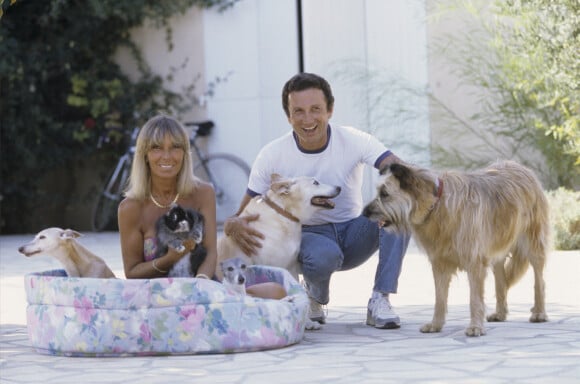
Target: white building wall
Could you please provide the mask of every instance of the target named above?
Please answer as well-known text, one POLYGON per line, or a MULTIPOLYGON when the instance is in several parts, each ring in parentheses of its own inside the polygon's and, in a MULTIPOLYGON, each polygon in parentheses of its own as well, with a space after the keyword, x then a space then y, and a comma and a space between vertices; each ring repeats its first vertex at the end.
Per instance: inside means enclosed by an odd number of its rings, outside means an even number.
MULTIPOLYGON (((411 99, 401 96, 393 95, 377 105, 372 95, 382 91, 383 83, 352 81, 352 71, 377 71, 382 79, 397 78, 413 87, 425 87, 427 83, 427 48, 424 4, 420 1, 389 0, 303 0, 305 71, 314 72, 324 76, 331 84, 336 99, 332 123, 354 126, 374 134, 405 161, 426 165, 430 165, 428 107, 427 98, 411 99), (417 114, 410 120, 383 118, 380 108, 394 107, 411 108, 417 114)), ((378 172, 369 169, 366 176, 365 197, 370 198, 374 193, 374 182, 378 172)))
MULTIPOLYGON (((173 50, 168 48, 166 31, 159 28, 150 22, 131 31, 132 40, 140 48, 144 60, 153 72, 163 77, 165 81, 165 87, 179 93, 183 93, 183 88, 191 84, 195 84, 195 93, 200 95, 204 93, 205 79, 203 71, 205 62, 203 42, 203 33, 204 13, 199 9, 194 7, 182 15, 174 16, 171 21, 173 50), (172 74, 172 81, 167 81, 167 76, 172 74)), ((135 63, 126 49, 121 49, 117 54, 117 60, 132 79, 139 73, 135 63)), ((183 118, 187 120, 203 117, 203 111, 196 109, 184 114, 183 118)))
POLYGON ((232 152, 242 157, 250 164, 264 144, 279 136, 288 130, 289 126, 281 105, 281 90, 285 81, 298 71, 298 49, 296 3, 294 0, 242 0, 225 12, 205 11, 204 24, 205 73, 208 80, 230 73, 228 80, 217 87, 215 95, 207 103, 207 116, 216 122, 217 128, 210 146, 211 150, 232 152))
MULTIPOLYGON (((225 82, 217 84, 214 95, 206 99, 204 106, 183 117, 187 119, 213 119, 217 126, 208 143, 208 151, 234 153, 251 164, 262 146, 291 128, 281 107, 281 90, 284 83, 299 70, 297 0, 241 0, 224 12, 193 9, 184 15, 177 16, 172 23, 174 50, 167 52, 164 32, 147 27, 137 29, 133 35, 151 66, 157 73, 168 73, 171 67, 180 65, 189 57, 187 70, 178 72, 171 89, 178 90, 180 85, 189 84, 200 72, 199 93, 205 92, 204 85, 218 78, 228 77, 225 82)), ((385 106, 371 106, 371 88, 382 86, 376 83, 346 81, 343 74, 350 71, 354 64, 367 70, 377 70, 387 76, 398 76, 417 86, 427 85, 426 39, 423 2, 402 0, 302 0, 304 71, 319 73, 331 83, 336 99, 332 123, 350 125, 372 132, 404 160, 429 165, 429 131, 426 100, 413 100, 411 107, 424 117, 411 122, 381 119, 379 111, 385 106), (412 142, 423 150, 407 146, 406 142, 412 142)), ((368 170, 365 197, 373 196, 376 171, 368 170)))

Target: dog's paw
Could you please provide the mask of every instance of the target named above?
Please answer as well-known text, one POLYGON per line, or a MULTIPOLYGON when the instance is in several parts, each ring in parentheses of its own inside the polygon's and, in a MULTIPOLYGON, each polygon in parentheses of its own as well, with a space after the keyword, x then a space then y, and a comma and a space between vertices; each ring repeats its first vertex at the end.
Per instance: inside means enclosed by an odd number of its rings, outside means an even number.
POLYGON ((535 323, 542 322, 546 322, 548 321, 548 317, 546 313, 532 313, 531 317, 530 317, 529 321, 535 323))
POLYGON ((184 246, 181 244, 176 247, 175 248, 176 251, 180 253, 186 250, 185 246, 184 246))
POLYGON ((440 332, 443 326, 441 325, 436 325, 432 323, 429 323, 424 325, 420 328, 420 332, 425 333, 435 333, 440 332))
POLYGON ((490 322, 502 322, 506 320, 507 316, 505 313, 494 313, 487 316, 487 321, 490 322))
POLYGON ((322 327, 323 326, 319 323, 308 319, 306 322, 305 329, 308 330, 320 330, 322 327))
POLYGON ((468 336, 473 337, 477 337, 482 336, 486 334, 485 328, 481 326, 470 325, 470 326, 465 329, 465 335, 468 336))

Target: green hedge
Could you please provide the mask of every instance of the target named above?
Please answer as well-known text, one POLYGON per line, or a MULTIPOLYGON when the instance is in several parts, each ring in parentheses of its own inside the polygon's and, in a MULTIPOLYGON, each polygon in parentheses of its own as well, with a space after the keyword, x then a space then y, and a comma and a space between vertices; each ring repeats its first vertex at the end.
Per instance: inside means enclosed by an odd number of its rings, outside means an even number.
POLYGON ((561 250, 576 250, 580 249, 580 192, 576 191, 572 191, 564 188, 559 189, 547 192, 549 202, 551 211, 551 217, 553 232, 554 248, 561 250))
MULTIPOLYGON (((147 0, 87 0, 83 1, 61 0, 0 0, 0 99, 1 137, 0 231, 7 233, 35 232, 43 225, 68 225, 60 217, 42 217, 41 212, 49 207, 55 207, 54 211, 60 212, 77 203, 88 204, 88 201, 76 201, 77 180, 72 175, 79 163, 96 158, 114 160, 124 148, 123 134, 109 129, 115 127, 129 129, 143 120, 135 121, 136 114, 144 119, 156 112, 179 110, 191 102, 184 95, 167 90, 164 86, 165 79, 154 74, 142 59, 140 51, 131 41, 129 31, 147 20, 152 20, 167 31, 167 42, 171 49, 171 16, 185 12, 193 6, 227 8, 236 0, 173 0, 169 1, 147 0), (118 47, 128 47, 138 65, 140 73, 139 82, 132 82, 112 59, 118 47), (106 137, 105 145, 97 152, 97 143, 101 137, 106 137)), ((89 170, 98 178, 101 163, 90 164, 89 170)))

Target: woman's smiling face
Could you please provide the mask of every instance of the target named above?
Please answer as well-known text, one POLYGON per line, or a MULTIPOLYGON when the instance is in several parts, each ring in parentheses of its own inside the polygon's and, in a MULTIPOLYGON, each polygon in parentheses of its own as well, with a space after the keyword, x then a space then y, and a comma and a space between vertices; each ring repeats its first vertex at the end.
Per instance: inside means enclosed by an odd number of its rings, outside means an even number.
POLYGON ((150 168, 152 174, 161 177, 176 177, 179 173, 182 167, 184 156, 184 150, 182 146, 174 142, 172 138, 168 135, 166 135, 162 142, 158 144, 153 144, 147 152, 147 158, 150 168))
POLYGON ((328 138, 327 131, 328 122, 332 115, 332 110, 327 110, 327 102, 322 90, 314 88, 310 88, 305 90, 292 92, 288 95, 288 107, 289 115, 288 120, 298 138, 300 146, 307 150, 317 150, 323 148, 326 144, 328 138))

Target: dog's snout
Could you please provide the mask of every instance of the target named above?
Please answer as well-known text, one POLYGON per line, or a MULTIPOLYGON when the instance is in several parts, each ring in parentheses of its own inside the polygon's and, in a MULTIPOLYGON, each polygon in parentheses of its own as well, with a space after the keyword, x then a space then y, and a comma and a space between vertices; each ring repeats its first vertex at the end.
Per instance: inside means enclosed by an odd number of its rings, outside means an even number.
POLYGON ((18 248, 19 253, 23 254, 24 256, 29 257, 35 253, 37 252, 30 252, 32 251, 28 248, 29 246, 29 244, 25 244, 27 245, 23 245, 18 248))
POLYGON ((243 275, 239 275, 238 278, 238 283, 240 284, 244 284, 245 282, 245 277, 243 275))

